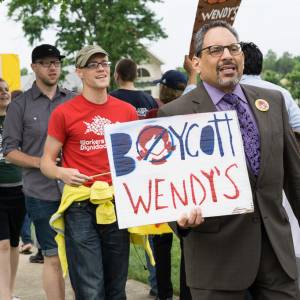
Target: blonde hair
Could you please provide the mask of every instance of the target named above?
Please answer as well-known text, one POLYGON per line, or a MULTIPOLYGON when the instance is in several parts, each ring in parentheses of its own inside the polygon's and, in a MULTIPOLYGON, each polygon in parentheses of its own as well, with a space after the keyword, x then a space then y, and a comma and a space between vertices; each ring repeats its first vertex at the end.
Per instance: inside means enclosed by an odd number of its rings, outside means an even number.
POLYGON ((181 96, 182 95, 184 88, 183 89, 183 90, 178 90, 171 88, 170 88, 163 84, 160 84, 160 88, 159 97, 160 101, 164 103, 165 104, 172 101, 177 98, 181 96))

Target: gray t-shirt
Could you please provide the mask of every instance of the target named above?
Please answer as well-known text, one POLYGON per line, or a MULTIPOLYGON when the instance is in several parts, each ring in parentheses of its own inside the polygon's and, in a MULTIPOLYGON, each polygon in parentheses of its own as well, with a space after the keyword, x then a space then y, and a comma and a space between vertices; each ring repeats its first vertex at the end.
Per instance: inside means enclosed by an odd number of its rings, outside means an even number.
MULTIPOLYGON (((52 100, 51 100, 39 90, 35 82, 31 88, 18 97, 9 105, 4 124, 3 141, 3 152, 5 155, 14 150, 20 150, 28 155, 41 157, 43 153, 44 144, 47 136, 48 122, 51 112, 60 104, 74 97, 77 94, 62 88, 58 88, 56 94, 52 100)), ((56 201, 60 200, 61 195, 59 186, 56 180, 52 180, 44 176, 38 168, 23 168, 23 185, 24 195, 43 200, 56 201)))

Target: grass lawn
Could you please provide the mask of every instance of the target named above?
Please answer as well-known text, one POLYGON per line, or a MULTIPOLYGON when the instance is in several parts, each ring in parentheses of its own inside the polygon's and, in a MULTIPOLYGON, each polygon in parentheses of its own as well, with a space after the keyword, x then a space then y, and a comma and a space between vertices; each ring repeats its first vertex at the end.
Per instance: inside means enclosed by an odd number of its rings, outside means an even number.
MULTIPOLYGON (((148 277, 148 270, 145 270, 146 264, 145 254, 143 249, 139 246, 135 246, 131 244, 130 249, 130 254, 129 271, 128 278, 133 279, 146 283, 148 283, 147 279, 148 277)), ((179 294, 179 286, 180 254, 181 254, 179 241, 177 237, 173 234, 172 257, 172 280, 173 284, 174 294, 179 294)))

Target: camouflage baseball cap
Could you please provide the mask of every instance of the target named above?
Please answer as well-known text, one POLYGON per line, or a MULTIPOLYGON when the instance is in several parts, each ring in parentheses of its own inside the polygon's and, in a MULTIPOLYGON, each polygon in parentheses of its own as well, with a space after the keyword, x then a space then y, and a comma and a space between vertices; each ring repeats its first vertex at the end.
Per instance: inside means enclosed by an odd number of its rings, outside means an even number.
POLYGON ((108 56, 108 53, 101 47, 97 45, 88 45, 83 48, 77 53, 75 61, 75 65, 78 69, 79 68, 85 67, 88 61, 92 55, 97 54, 103 54, 107 56, 108 56))

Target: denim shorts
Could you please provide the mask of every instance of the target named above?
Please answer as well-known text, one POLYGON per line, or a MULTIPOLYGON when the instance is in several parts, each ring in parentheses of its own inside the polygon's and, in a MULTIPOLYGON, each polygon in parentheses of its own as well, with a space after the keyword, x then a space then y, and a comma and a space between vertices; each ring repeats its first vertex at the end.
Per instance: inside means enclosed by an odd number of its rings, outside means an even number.
POLYGON ((30 197, 25 195, 25 200, 27 212, 33 223, 35 227, 35 231, 38 242, 40 245, 43 255, 47 257, 52 256, 58 256, 58 249, 57 244, 55 240, 56 232, 49 226, 49 221, 52 215, 57 211, 61 201, 53 201, 41 200, 36 198, 30 197))

